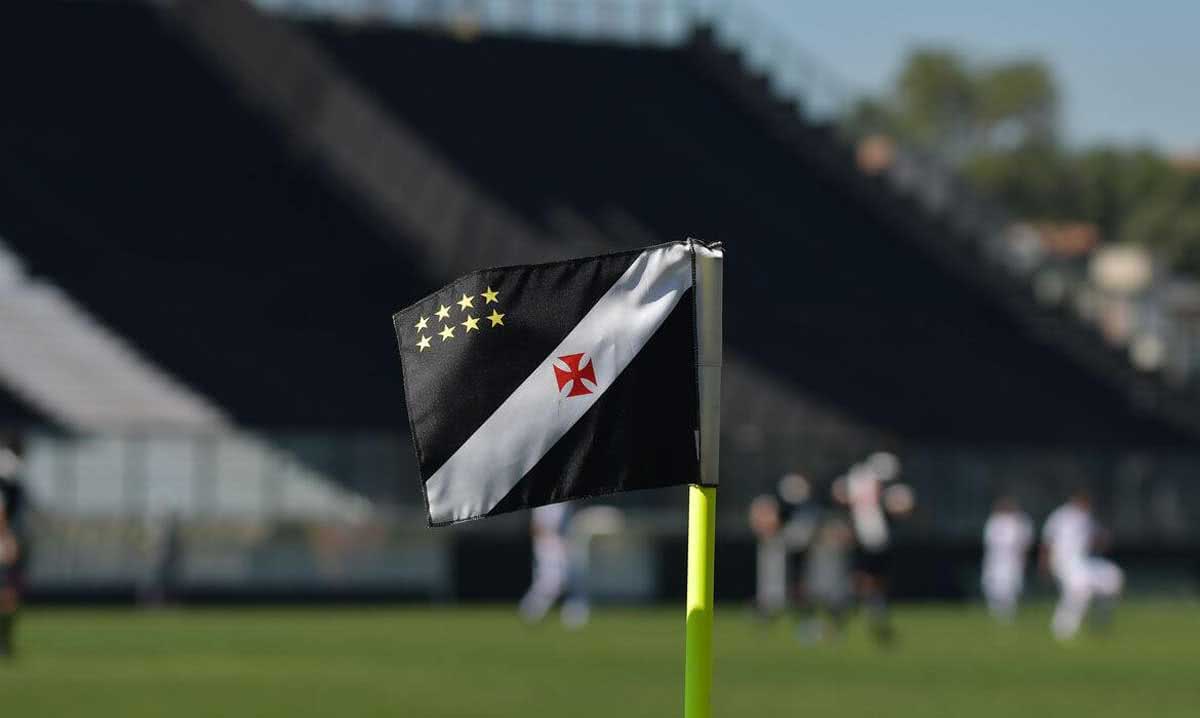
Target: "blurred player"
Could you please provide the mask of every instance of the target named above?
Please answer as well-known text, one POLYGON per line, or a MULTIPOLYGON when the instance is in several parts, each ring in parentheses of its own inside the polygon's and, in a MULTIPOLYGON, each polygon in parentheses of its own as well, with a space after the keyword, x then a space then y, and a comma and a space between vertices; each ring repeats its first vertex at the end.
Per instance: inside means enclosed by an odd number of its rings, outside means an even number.
POLYGON ((797 473, 790 473, 783 476, 777 484, 777 496, 763 495, 752 501, 750 509, 750 525, 758 540, 757 561, 756 608, 760 618, 771 618, 778 616, 787 606, 790 586, 798 604, 803 605, 805 592, 802 571, 804 556, 816 532, 820 510, 811 501, 811 485, 805 477, 797 473))
POLYGON ((774 618, 781 614, 787 604, 787 563, 786 548, 781 532, 781 513, 778 500, 774 496, 763 494, 752 500, 749 510, 749 521, 751 529, 757 539, 755 608, 757 616, 764 619, 774 618))
POLYGON ((598 538, 624 535, 625 522, 623 514, 616 507, 599 505, 587 507, 575 513, 569 521, 569 550, 568 557, 567 598, 562 607, 562 623, 569 628, 580 628, 590 620, 590 591, 591 561, 595 543, 598 538))
POLYGON ((1023 586, 1027 552, 1032 542, 1033 530, 1029 517, 1021 511, 1013 497, 1004 496, 998 499, 984 529, 984 543, 985 549, 982 573, 982 588, 989 611, 997 620, 1008 622, 1014 620, 1019 599, 1023 586))
POLYGON ((24 523, 25 493, 19 478, 22 460, 22 446, 19 437, 13 436, 0 444, 0 657, 12 656, 14 649, 13 637, 24 583, 24 569, 27 564, 28 548, 24 523))
POLYGON ((7 517, 7 503, 0 493, 0 658, 10 657, 13 651, 12 636, 18 602, 15 594, 16 566, 20 557, 19 545, 10 529, 7 517))
POLYGON ((850 575, 850 555, 853 549, 853 532, 840 516, 827 516, 818 529, 808 553, 804 569, 805 596, 812 611, 812 617, 800 626, 799 637, 806 642, 815 642, 827 637, 840 638, 850 611, 853 594, 850 575))
POLYGON ((854 571, 854 581, 859 600, 866 610, 873 634, 880 643, 889 643, 895 638, 888 611, 887 594, 889 587, 891 563, 891 533, 886 512, 904 516, 913 509, 913 492, 906 486, 889 487, 890 494, 885 494, 884 484, 898 477, 900 469, 899 461, 892 453, 878 451, 862 463, 856 465, 834 485, 834 498, 848 507, 852 526, 857 543, 854 571))
POLYGON ((540 622, 566 592, 569 575, 569 546, 566 533, 569 516, 568 503, 558 503, 539 507, 531 510, 531 529, 533 548, 533 572, 531 585, 519 604, 520 615, 528 623, 540 622))
POLYGON ((1043 570, 1048 570, 1059 584, 1060 598, 1053 615, 1052 629, 1056 638, 1063 640, 1076 636, 1094 596, 1113 601, 1120 593, 1123 586, 1123 573, 1114 563, 1091 555, 1099 536, 1099 531, 1092 517, 1090 496, 1085 490, 1075 492, 1067 503, 1055 510, 1047 519, 1043 529, 1043 538, 1040 562, 1043 570))
POLYGON ((812 499, 811 483, 800 473, 790 473, 783 476, 777 484, 777 493, 780 502, 782 524, 780 532, 786 557, 786 575, 790 589, 790 596, 797 606, 803 608, 809 606, 805 570, 806 557, 819 526, 822 510, 812 499))

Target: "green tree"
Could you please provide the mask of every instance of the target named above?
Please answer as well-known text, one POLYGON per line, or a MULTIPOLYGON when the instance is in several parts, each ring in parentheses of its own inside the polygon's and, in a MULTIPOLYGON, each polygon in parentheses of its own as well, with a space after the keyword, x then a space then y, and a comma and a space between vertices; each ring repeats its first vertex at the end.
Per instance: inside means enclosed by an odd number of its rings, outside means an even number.
POLYGON ((912 54, 898 78, 897 93, 894 103, 899 129, 910 138, 922 143, 936 145, 956 155, 972 144, 976 130, 976 90, 971 73, 959 57, 950 50, 920 50, 912 54))
POLYGON ((1077 154, 1074 161, 1074 171, 1079 187, 1078 217, 1095 223, 1106 236, 1117 238, 1122 232, 1122 228, 1130 214, 1149 197, 1167 190, 1176 173, 1159 154, 1144 148, 1125 150, 1114 147, 1098 147, 1085 150, 1077 154))
POLYGON ((1106 240, 1138 243, 1150 247, 1171 266, 1200 276, 1200 173, 1178 168, 1153 149, 1103 146, 1074 150, 1060 143, 1059 91, 1050 67, 1035 58, 977 65, 946 48, 925 48, 909 54, 890 92, 881 97, 864 99, 855 106, 848 120, 858 132, 883 132, 911 144, 931 149, 956 167, 984 193, 999 200, 1020 218, 1032 219, 1093 222, 1106 240))
POLYGON ((974 78, 977 120, 986 134, 983 143, 989 147, 1018 147, 1029 144, 1051 146, 1057 144, 1058 114, 1058 89, 1049 68, 1039 61, 1025 60, 1002 64, 980 70, 974 78))
POLYGON ((1027 143, 1015 149, 979 152, 969 158, 961 168, 964 173, 985 195, 996 199, 1019 216, 1024 218, 1061 220, 1080 219, 1078 181, 1071 159, 1055 145, 1027 143))
POLYGON ((1028 143, 1048 144, 1056 141, 1058 93, 1050 70, 1039 62, 1026 60, 979 67, 972 66, 953 50, 935 48, 917 50, 909 56, 897 77, 892 96, 878 100, 865 100, 856 106, 852 120, 859 128, 871 128, 897 135, 908 141, 936 149, 956 164, 960 164, 977 152, 1021 146, 1028 143))
POLYGON ((1121 240, 1145 245, 1155 250, 1157 255, 1175 269, 1200 276, 1200 175, 1175 171, 1167 176, 1149 192, 1137 198, 1123 219, 1118 235, 1121 240))

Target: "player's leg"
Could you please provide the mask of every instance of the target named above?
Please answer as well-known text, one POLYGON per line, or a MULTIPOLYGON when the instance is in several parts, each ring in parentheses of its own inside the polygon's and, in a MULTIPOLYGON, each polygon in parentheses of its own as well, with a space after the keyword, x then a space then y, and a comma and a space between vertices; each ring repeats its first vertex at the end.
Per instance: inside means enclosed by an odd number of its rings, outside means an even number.
POLYGON ((1096 595, 1106 597, 1117 597, 1123 589, 1124 583, 1123 571, 1111 561, 1099 558, 1092 558, 1087 562, 1087 578, 1096 595))
POLYGON ((1010 620, 1016 619, 1024 588, 1024 565, 1018 564, 1014 566, 1009 576, 1010 580, 1008 585, 1010 606, 1010 620))
POLYGON ((865 611, 873 635, 878 642, 889 645, 894 640, 894 632, 890 620, 887 597, 890 561, 887 554, 883 552, 875 552, 866 555, 857 579, 861 605, 865 611))
POLYGON ((24 563, 19 553, 19 547, 11 533, 3 532, 0 536, 0 657, 10 657, 14 650, 14 631, 20 605, 21 590, 23 585, 24 563))
POLYGON ((561 617, 562 622, 568 629, 580 629, 590 621, 590 571, 593 534, 581 535, 576 534, 572 537, 568 564, 565 593, 566 597, 562 606, 561 617))
POLYGON ((0 566, 0 657, 7 657, 12 655, 14 649, 13 635, 20 604, 18 589, 11 570, 0 566))
POLYGON ((1001 587, 993 585, 988 587, 985 594, 985 598, 988 610, 993 619, 999 622, 1006 623, 1011 621, 1014 613, 1013 601, 1001 587))
POLYGON ((846 626, 849 620, 852 606, 850 596, 847 594, 839 596, 831 597, 825 607, 831 622, 831 637, 836 640, 841 639, 845 632, 846 626))
POLYGON ((788 561, 786 546, 780 537, 772 536, 758 541, 756 561, 756 592, 755 607, 759 617, 765 619, 776 618, 785 608, 787 603, 788 561))
POLYGON ((1110 623, 1113 606, 1123 590, 1124 582, 1124 576, 1122 570, 1113 563, 1105 559, 1093 558, 1088 561, 1086 570, 1087 576, 1093 595, 1098 599, 1090 623, 1094 628, 1105 628, 1110 623))
POLYGON ((534 538, 534 558, 533 579, 529 589, 521 601, 519 609, 522 616, 526 621, 535 622, 541 620, 560 598, 565 588, 569 569, 566 543, 557 536, 534 538))
POLYGON ((989 567, 984 570, 981 580, 981 586, 988 612, 994 619, 1002 620, 1004 615, 1004 599, 996 567, 989 567))
POLYGON ((803 643, 817 643, 831 634, 827 622, 827 617, 832 617, 832 612, 828 609, 829 603, 821 585, 811 585, 805 580, 799 580, 795 582, 793 606, 797 621, 796 635, 803 643))
POLYGON ((1063 640, 1071 638, 1077 634, 1085 616, 1092 596, 1092 586, 1085 571, 1076 568, 1059 575, 1059 579, 1061 595, 1052 620, 1052 629, 1056 638, 1063 640))
POLYGON ((583 627, 590 621, 590 603, 586 598, 578 596, 573 596, 565 601, 562 608, 562 614, 561 619, 564 626, 571 629, 578 629, 583 627))
POLYGON ((1015 618, 1019 593, 1021 588, 1021 578, 1015 567, 998 565, 991 568, 985 577, 985 589, 989 610, 993 617, 1002 622, 1011 622, 1015 618))
POLYGON ((890 643, 894 636, 891 626, 884 583, 882 578, 878 576, 867 576, 864 582, 863 603, 873 636, 881 643, 890 643))

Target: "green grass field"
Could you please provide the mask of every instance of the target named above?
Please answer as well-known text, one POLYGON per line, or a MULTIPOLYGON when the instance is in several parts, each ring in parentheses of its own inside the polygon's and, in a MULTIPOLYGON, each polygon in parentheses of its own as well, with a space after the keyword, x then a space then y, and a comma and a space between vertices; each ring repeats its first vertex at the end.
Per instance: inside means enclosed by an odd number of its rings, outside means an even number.
MULTIPOLYGON (((517 621, 511 608, 423 608, 236 609, 151 612, 40 610, 26 614, 20 659, 0 667, 0 712, 5 716, 170 717, 209 716, 418 716, 613 718, 680 715, 682 618, 677 610, 600 611, 590 626, 570 633, 554 622, 530 630, 517 621)), ((1112 632, 1060 646, 1047 637, 1048 606, 1032 607, 1012 629, 1000 631, 977 609, 910 607, 896 613, 902 643, 888 652, 874 648, 859 625, 841 645, 803 646, 795 640, 791 625, 756 626, 742 610, 730 609, 718 615, 715 713, 721 717, 798 716, 1034 717, 1200 716, 1200 605, 1189 603, 1132 603, 1121 607, 1112 632)))

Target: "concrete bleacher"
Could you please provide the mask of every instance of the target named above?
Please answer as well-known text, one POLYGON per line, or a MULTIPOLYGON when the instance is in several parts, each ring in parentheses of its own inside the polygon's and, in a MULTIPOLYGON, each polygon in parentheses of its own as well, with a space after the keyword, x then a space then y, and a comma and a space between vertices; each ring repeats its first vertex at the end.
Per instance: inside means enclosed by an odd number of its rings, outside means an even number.
MULTIPOLYGON (((804 395, 842 409, 862 424, 923 441, 1172 443, 1183 436, 1026 330, 1009 309, 923 252, 915 238, 744 107, 744 102, 700 67, 691 49, 480 38, 465 42, 432 32, 309 23, 301 25, 385 108, 492 198, 550 238, 568 236, 616 248, 692 235, 726 242, 730 249, 728 339, 735 355, 804 395)), ((448 278, 429 269, 394 224, 381 223, 262 114, 240 102, 231 85, 164 23, 163 10, 141 5, 86 4, 37 6, 3 31, 4 53, 39 65, 36 79, 14 82, 0 152, 0 230, 36 274, 46 275, 137 349, 243 424, 281 426, 403 427, 400 380, 387 318, 398 306, 448 278), (31 38, 54 32, 79 52, 55 54, 31 38)), ((815 127, 806 142, 833 142, 815 127)))
POLYGON ((137 354, 125 341, 104 327, 54 285, 28 278, 16 257, 0 242, 0 357, 0 383, 30 409, 26 421, 37 416, 64 428, 82 432, 119 428, 207 432, 225 431, 230 427, 222 411, 137 354))
POLYGON ((185 385, 214 403, 238 424, 285 426, 403 426, 402 389, 390 322, 391 313, 427 285, 403 250, 320 176, 320 172, 289 148, 287 139, 234 99, 230 89, 164 23, 161 8, 127 3, 38 3, 23 7, 0 27, 0 57, 9 67, 36 66, 37 72, 17 73, 7 82, 0 140, 0 232, 33 277, 46 277, 154 364, 165 367, 185 385))
POLYGON ((0 423, 67 431, 65 438, 31 441, 28 478, 36 502, 53 516, 222 516, 360 518, 370 509, 359 488, 341 486, 337 460, 277 443, 252 431, 261 426, 294 429, 404 426, 400 381, 390 321, 398 296, 422 290, 408 257, 321 179, 319 171, 290 150, 286 139, 233 98, 228 87, 174 35, 157 6, 128 3, 44 3, 15 7, 0 25, 0 58, 10 67, 34 67, 37 71, 10 75, 0 132, 0 423), (139 468, 107 460, 113 446, 148 446, 149 463, 139 468), (199 469, 190 447, 221 446, 199 469), (275 505, 261 506, 263 496, 288 497, 275 505))
MULTIPOLYGON (((0 61, 37 70, 12 74, 0 114, 0 235, 22 262, 23 301, 0 303, 0 421, 78 429, 75 435, 33 432, 29 479, 47 522, 36 577, 46 581, 135 581, 151 563, 142 534, 177 516, 192 524, 183 574, 195 584, 241 587, 261 576, 304 583, 312 535, 369 551, 364 581, 427 586, 435 596, 465 578, 527 564, 523 515, 435 535, 423 529, 390 312, 475 264, 529 261, 582 246, 619 249, 694 235, 728 245, 727 355, 723 445, 726 577, 735 594, 750 584, 751 544, 735 531, 750 495, 771 489, 782 471, 803 470, 822 486, 868 452, 885 445, 901 453, 923 511, 901 531, 907 562, 932 569, 973 564, 979 524, 993 493, 1016 487, 1039 513, 1057 501, 1063 483, 1085 477, 1119 507, 1114 524, 1122 547, 1195 547, 1193 441, 1151 403, 1140 405, 1029 327, 1019 303, 1000 302, 972 263, 959 272, 927 250, 954 227, 879 182, 846 180, 854 159, 827 125, 798 124, 793 111, 755 105, 737 83, 756 83, 735 66, 725 78, 696 40, 680 46, 523 39, 270 19, 269 43, 208 21, 243 7, 228 0, 182 0, 172 3, 30 3, 0 23, 0 61), (138 412, 171 415, 148 389, 167 386, 169 396, 191 396, 221 427, 185 435, 98 435, 138 412), (80 329, 33 350, 49 325, 80 329), (255 76, 265 66, 297 58, 304 66, 255 76), (282 440, 290 428, 316 435, 312 445, 282 440), (89 358, 84 375, 54 363, 89 358)), ((621 497, 648 537, 643 547, 663 586, 683 585, 677 494, 621 497)), ((329 584, 356 575, 351 552, 323 556, 329 584)), ((521 573, 505 570, 512 586, 459 589, 464 597, 491 598, 523 589, 521 573)))
POLYGON ((951 232, 935 218, 913 228, 895 220, 897 213, 921 214, 924 210, 897 197, 883 208, 814 159, 842 153, 849 169, 853 156, 835 146, 833 135, 816 126, 786 134, 751 111, 695 57, 694 48, 637 47, 492 37, 457 38, 448 34, 377 25, 343 25, 310 22, 305 26, 363 85, 478 182, 542 227, 610 227, 613 215, 634 219, 638 240, 612 229, 603 232, 618 247, 651 236, 666 240, 690 234, 727 243, 727 345, 787 384, 849 412, 854 418, 915 441, 1037 445, 1187 443, 1189 436, 1029 329, 1012 309, 964 272, 949 272, 913 232, 951 232))
MULTIPOLYGON (((316 40, 366 95, 495 205, 544 238, 617 248, 693 235, 726 242, 730 249, 728 339, 734 365, 903 439, 1000 443, 1175 443, 1184 436, 1027 330, 1007 306, 928 255, 907 229, 812 157, 839 153, 833 137, 814 125, 802 137, 782 136, 695 58, 695 48, 591 44, 483 37, 464 42, 443 34, 377 26, 343 26, 310 22, 291 25, 316 40), (820 151, 797 151, 797 140, 820 151)), ((0 31, 7 60, 36 63, 40 72, 12 84, 0 151, 0 230, 36 275, 45 275, 136 349, 243 425, 403 428, 400 379, 387 318, 398 306, 450 277, 422 260, 420 248, 397 224, 377 221, 368 204, 311 154, 321 150, 235 92, 236 86, 174 29, 165 9, 121 2, 34 6, 0 31), (33 39, 54 32, 78 52, 55 53, 33 39)))

